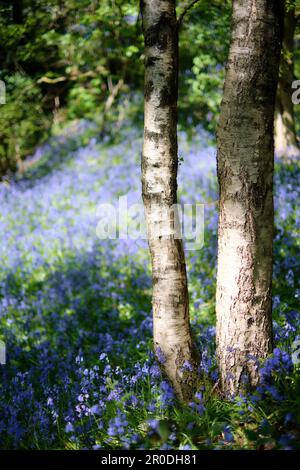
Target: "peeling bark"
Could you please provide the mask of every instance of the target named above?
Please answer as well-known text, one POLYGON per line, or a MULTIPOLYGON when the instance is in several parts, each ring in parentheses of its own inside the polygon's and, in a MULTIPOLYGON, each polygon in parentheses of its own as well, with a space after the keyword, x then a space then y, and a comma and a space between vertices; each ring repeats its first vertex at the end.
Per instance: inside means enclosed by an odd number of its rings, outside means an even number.
POLYGON ((281 19, 283 15, 282 2, 267 0, 233 0, 232 33, 218 132, 218 152, 217 157, 220 200, 216 309, 217 315, 217 353, 222 390, 226 393, 235 394, 244 388, 244 378, 254 387, 258 382, 257 361, 267 356, 272 348, 271 290, 272 272, 273 212, 273 165, 274 155, 273 132, 275 98, 280 57, 281 19))
POLYGON ((279 78, 277 90, 275 114, 275 149, 278 156, 288 159, 292 158, 299 157, 300 153, 299 144, 297 138, 295 126, 294 107, 291 97, 292 95, 292 83, 294 79, 294 38, 296 26, 295 7, 291 4, 285 12, 282 51, 281 56, 279 78))
POLYGON ((178 32, 174 0, 142 0, 141 6, 145 44, 144 127, 144 140, 142 156, 142 188, 148 234, 148 240, 152 263, 153 291, 154 346, 164 371, 180 400, 186 401, 190 399, 195 391, 197 379, 197 359, 194 349, 190 330, 187 279, 184 253, 182 240, 175 237, 176 219, 178 215, 172 208, 177 201, 177 170, 178 164, 177 131, 178 56, 178 32))

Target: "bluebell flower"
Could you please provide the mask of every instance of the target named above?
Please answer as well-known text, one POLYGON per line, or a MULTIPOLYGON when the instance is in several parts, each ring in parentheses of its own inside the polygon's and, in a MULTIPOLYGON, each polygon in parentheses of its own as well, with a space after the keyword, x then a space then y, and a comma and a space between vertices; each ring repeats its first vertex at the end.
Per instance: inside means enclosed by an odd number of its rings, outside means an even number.
POLYGON ((110 437, 121 436, 124 434, 125 430, 128 425, 128 422, 124 414, 120 413, 118 413, 116 417, 110 420, 108 428, 108 434, 110 437))
POLYGON ((97 405, 93 405, 90 409, 90 412, 93 414, 101 414, 101 410, 99 406, 100 405, 95 404, 97 405))
POLYGON ((155 351, 156 353, 157 359, 159 363, 164 364, 166 362, 166 358, 161 348, 159 347, 157 347, 155 351))
POLYGON ((182 367, 183 371, 185 371, 192 372, 193 371, 193 367, 191 363, 190 362, 186 360, 186 362, 185 360, 182 367))
POLYGON ((232 433, 231 427, 228 425, 226 425, 223 430, 223 432, 224 440, 228 442, 232 442, 234 441, 234 437, 232 433))
POLYGON ((290 412, 289 412, 285 415, 284 420, 284 424, 287 425, 295 422, 294 414, 290 412))
POLYGON ((68 433, 72 433, 74 432, 74 428, 72 424, 73 423, 68 422, 65 428, 65 431, 68 433))
POLYGON ((159 424, 159 420, 155 419, 151 419, 147 421, 149 422, 148 423, 151 430, 156 431, 158 428, 159 424))
POLYGON ((179 450, 192 450, 192 447, 188 444, 183 444, 185 445, 180 445, 179 450))

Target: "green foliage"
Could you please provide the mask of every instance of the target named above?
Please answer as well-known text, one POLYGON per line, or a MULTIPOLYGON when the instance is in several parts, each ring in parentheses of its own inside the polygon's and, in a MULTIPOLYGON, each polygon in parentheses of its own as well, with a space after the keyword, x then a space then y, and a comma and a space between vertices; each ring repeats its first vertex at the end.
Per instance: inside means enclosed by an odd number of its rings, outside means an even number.
MULTIPOLYGON (((106 123, 112 121, 118 123, 132 116, 137 124, 141 125, 143 82, 143 40, 139 10, 139 3, 135 0, 122 1, 118 0, 66 0, 62 2, 58 0, 22 0, 23 7, 17 19, 13 9, 14 2, 0 7, 0 42, 6 45, 0 56, 1 69, 0 77, 7 85, 8 104, 2 107, 4 116, 1 122, 1 128, 10 144, 3 143, 1 153, 2 167, 15 167, 15 162, 29 154, 51 128, 53 124, 57 128, 79 118, 94 119, 102 133, 107 128, 106 123), (16 145, 16 127, 23 132, 16 145), (25 95, 20 109, 20 93, 25 95), (6 117, 15 114, 15 122, 6 117)), ((200 122, 211 131, 215 129, 222 88, 229 35, 230 3, 216 0, 212 3, 206 0, 197 5, 185 16, 180 35, 179 120, 183 127, 187 127, 187 122, 196 124, 200 122)), ((185 2, 178 1, 178 15, 182 12, 185 2)))
POLYGON ((17 73, 7 79, 6 84, 6 104, 1 106, 0 123, 0 177, 9 170, 14 171, 18 162, 35 149, 37 141, 40 141, 46 134, 48 123, 43 113, 41 102, 41 92, 32 79, 23 74, 17 73))
POLYGON ((185 20, 180 36, 180 80, 179 109, 185 119, 190 119, 195 124, 200 123, 210 131, 215 131, 219 113, 224 77, 224 65, 227 59, 230 35, 231 1, 217 1, 211 2, 200 2, 192 11, 185 20))

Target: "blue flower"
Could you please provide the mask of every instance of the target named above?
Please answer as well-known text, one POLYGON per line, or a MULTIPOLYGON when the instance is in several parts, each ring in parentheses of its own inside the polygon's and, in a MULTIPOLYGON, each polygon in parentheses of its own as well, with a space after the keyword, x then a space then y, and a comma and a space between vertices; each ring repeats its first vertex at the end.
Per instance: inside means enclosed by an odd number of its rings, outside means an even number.
POLYGON ((193 371, 193 367, 191 363, 190 362, 186 360, 187 361, 184 361, 182 368, 185 371, 191 372, 193 371))
POLYGON ((71 422, 68 422, 65 428, 65 432, 69 433, 73 433, 74 432, 74 428, 71 422))
POLYGON ((166 362, 166 358, 161 348, 159 347, 157 347, 155 353, 156 351, 156 356, 159 363, 164 364, 166 362))
POLYGON ((224 440, 228 442, 232 442, 234 441, 234 437, 232 433, 232 431, 229 425, 226 425, 223 430, 223 432, 224 440))

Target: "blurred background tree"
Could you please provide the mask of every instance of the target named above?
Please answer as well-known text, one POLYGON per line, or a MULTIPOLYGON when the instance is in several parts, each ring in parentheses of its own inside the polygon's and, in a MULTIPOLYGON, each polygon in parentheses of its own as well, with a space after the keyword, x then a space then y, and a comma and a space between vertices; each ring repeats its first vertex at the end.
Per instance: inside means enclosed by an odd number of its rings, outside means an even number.
POLYGON ((299 52, 297 47, 295 51, 295 43, 299 41, 300 2, 295 0, 285 0, 285 13, 281 57, 276 101, 275 116, 275 148, 277 155, 283 158, 297 158, 300 154, 299 142, 297 135, 295 113, 294 105, 292 101, 293 83, 296 79, 296 75, 295 70, 296 66, 295 61, 299 52))

